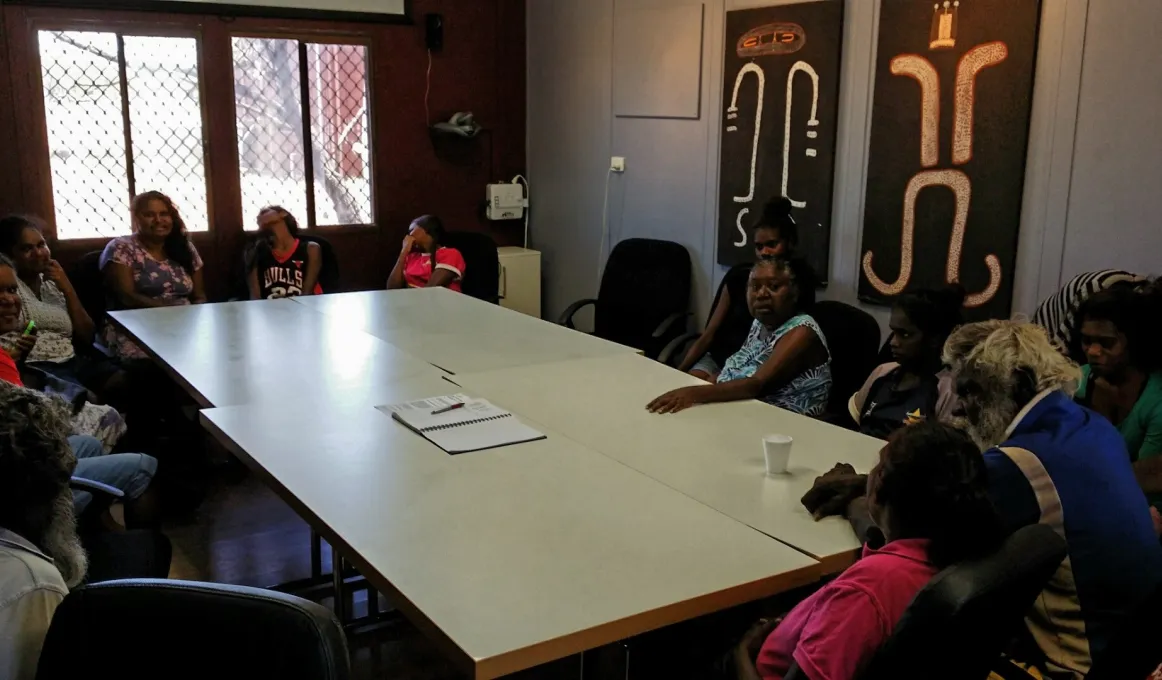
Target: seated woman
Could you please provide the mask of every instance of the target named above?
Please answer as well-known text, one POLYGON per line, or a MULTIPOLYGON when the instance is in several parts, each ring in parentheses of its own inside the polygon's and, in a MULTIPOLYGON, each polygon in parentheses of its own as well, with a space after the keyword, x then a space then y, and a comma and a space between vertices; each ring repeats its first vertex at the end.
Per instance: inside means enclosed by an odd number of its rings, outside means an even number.
MULTIPOLYGON (((78 460, 76 476, 103 483, 119 489, 126 495, 126 521, 135 526, 153 526, 156 522, 154 495, 147 492, 157 468, 157 461, 149 456, 137 453, 108 454, 105 442, 89 434, 85 428, 91 419, 99 420, 110 414, 120 417, 111 407, 84 403, 81 409, 73 412, 68 442, 78 460), (84 416, 87 410, 98 411, 89 417, 84 416)), ((14 265, 0 255, 0 333, 10 333, 20 327, 21 303, 14 265)), ((0 382, 24 388, 19 366, 23 361, 23 351, 11 353, 0 351, 0 382)), ((78 514, 84 510, 93 497, 87 492, 77 492, 74 501, 78 514)), ((123 421, 117 420, 122 424, 118 436, 124 431, 123 421)))
POLYGON ((1080 342, 1088 363, 1082 367, 1082 379, 1074 400, 1104 415, 1118 429, 1126 443, 1137 476, 1156 507, 1162 507, 1162 351, 1158 346, 1158 333, 1162 326, 1162 296, 1156 285, 1140 293, 1127 288, 1114 288, 1094 295, 1083 303, 1078 313, 1080 342))
MULTIPOLYGON (((678 369, 708 381, 715 380, 726 360, 742 346, 753 320, 746 306, 746 292, 750 269, 750 265, 737 265, 726 274, 722 288, 703 333, 687 352, 678 369)), ((797 226, 791 214, 792 204, 785 196, 769 201, 764 210, 762 216, 752 230, 752 240, 756 260, 767 258, 790 258, 798 242, 797 226)))
POLYGON ((322 288, 318 283, 323 257, 321 248, 317 243, 302 241, 298 238, 298 222, 287 210, 279 206, 268 206, 260 211, 257 220, 261 237, 247 266, 248 284, 251 299, 269 299, 322 294, 322 288))
POLYGON ((414 220, 409 227, 409 234, 404 240, 400 254, 387 280, 388 290, 408 288, 445 287, 459 293, 466 268, 463 256, 457 249, 440 246, 446 232, 441 220, 437 216, 425 215, 414 220))
MULTIPOLYGON (((16 269, 18 290, 23 312, 20 320, 23 328, 30 321, 35 322, 36 334, 27 354, 21 357, 29 365, 66 381, 80 385, 102 395, 122 380, 119 370, 112 362, 102 359, 93 351, 78 352, 75 348, 92 349, 95 327, 62 267, 54 260, 38 224, 34 219, 21 216, 8 216, 0 220, 0 252, 12 259, 16 269)), ((19 329, 4 336, 4 349, 13 349, 22 336, 19 329)))
MULTIPOLYGON (((204 292, 201 257, 187 236, 184 223, 170 198, 156 190, 137 195, 132 202, 133 234, 114 239, 107 244, 100 258, 100 267, 104 274, 108 292, 118 308, 125 309, 160 307, 203 303, 207 300, 204 292)), ((111 352, 120 359, 143 359, 148 356, 130 339, 110 324, 105 324, 103 341, 111 352)))
POLYGON ((877 367, 870 375, 864 385, 849 401, 848 410, 861 433, 884 439, 900 427, 931 419, 944 420, 950 417, 956 405, 955 393, 950 382, 942 371, 942 350, 945 342, 954 329, 963 323, 962 309, 965 297, 965 289, 956 286, 941 290, 925 290, 904 294, 895 299, 889 323, 891 334, 889 343, 894 361, 877 367))
POLYGON ((814 304, 814 274, 804 260, 765 259, 755 263, 748 280, 747 305, 755 320, 742 348, 728 359, 714 384, 681 388, 662 395, 648 404, 646 409, 655 413, 675 413, 697 404, 752 399, 759 399, 802 415, 819 416, 825 409, 831 384, 830 354, 823 334, 815 320, 807 312, 814 304))
POLYGON ((878 529, 877 541, 868 541, 861 560, 795 607, 782 620, 758 622, 733 653, 739 680, 778 680, 785 676, 794 662, 810 680, 851 680, 858 677, 890 634, 915 595, 941 569, 958 562, 986 555, 999 547, 1003 529, 987 493, 985 464, 979 449, 967 434, 938 422, 927 422, 893 432, 867 480, 867 511, 878 529))

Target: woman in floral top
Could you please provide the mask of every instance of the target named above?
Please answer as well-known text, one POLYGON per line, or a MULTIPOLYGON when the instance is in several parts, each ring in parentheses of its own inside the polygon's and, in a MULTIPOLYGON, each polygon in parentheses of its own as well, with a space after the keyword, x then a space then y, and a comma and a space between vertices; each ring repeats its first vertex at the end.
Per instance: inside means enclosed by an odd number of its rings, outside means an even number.
POLYGON ((755 263, 748 282, 747 305, 755 321, 741 349, 729 358, 713 384, 681 388, 664 394, 651 402, 646 409, 656 413, 673 413, 697 404, 752 399, 758 399, 793 412, 810 416, 820 416, 826 407, 832 382, 829 351, 823 333, 813 318, 804 311, 812 305, 814 297, 814 277, 809 266, 803 260, 765 259, 755 263))
MULTIPOLYGON (((101 255, 100 265, 105 277, 107 287, 116 307, 123 309, 159 307, 202 303, 206 301, 203 284, 202 260, 187 236, 184 224, 171 199, 160 192, 151 191, 135 197, 132 204, 134 234, 112 240, 101 255)), ((107 347, 120 359, 141 359, 147 356, 136 344, 108 323, 103 331, 103 339, 107 347)))

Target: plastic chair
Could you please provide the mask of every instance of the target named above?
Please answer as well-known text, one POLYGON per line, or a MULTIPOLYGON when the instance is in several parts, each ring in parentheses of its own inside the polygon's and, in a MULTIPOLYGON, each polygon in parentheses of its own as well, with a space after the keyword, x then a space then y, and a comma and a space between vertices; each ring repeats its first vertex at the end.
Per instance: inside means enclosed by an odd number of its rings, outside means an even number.
POLYGON ((58 680, 92 676, 94 672, 123 680, 184 679, 229 679, 278 678, 282 680, 346 680, 349 675, 349 659, 345 636, 337 620, 327 609, 297 597, 273 591, 237 586, 169 580, 124 580, 89 585, 69 593, 56 610, 40 656, 37 680, 58 680))
POLYGON ((493 239, 486 234, 478 232, 449 232, 444 235, 441 245, 458 250, 464 258, 466 270, 461 283, 461 290, 466 295, 495 304, 499 304, 499 285, 500 269, 497 245, 493 239))
POLYGON ((607 260, 597 298, 579 300, 570 305, 561 316, 559 323, 575 330, 573 319, 578 311, 590 305, 594 306, 595 336, 640 350, 655 359, 667 344, 685 331, 685 320, 688 315, 691 274, 690 254, 683 246, 669 241, 633 238, 618 243, 607 260))

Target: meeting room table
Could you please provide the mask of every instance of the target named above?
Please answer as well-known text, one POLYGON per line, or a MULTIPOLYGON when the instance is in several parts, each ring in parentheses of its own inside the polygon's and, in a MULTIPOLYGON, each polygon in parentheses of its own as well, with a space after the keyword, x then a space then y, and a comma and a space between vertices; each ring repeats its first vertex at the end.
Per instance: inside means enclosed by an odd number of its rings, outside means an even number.
POLYGON ((864 473, 875 464, 881 442, 755 401, 698 406, 670 416, 647 413, 645 405, 663 392, 699 382, 629 348, 442 289, 358 293, 112 312, 109 316, 200 403, 202 425, 285 501, 472 678, 501 676, 815 582, 850 565, 860 547, 849 525, 836 518, 815 521, 798 502, 815 478, 842 459, 864 473), (542 440, 452 456, 375 407, 460 392, 489 400, 547 436, 542 440), (788 474, 766 475, 761 440, 775 432, 794 438, 788 474))

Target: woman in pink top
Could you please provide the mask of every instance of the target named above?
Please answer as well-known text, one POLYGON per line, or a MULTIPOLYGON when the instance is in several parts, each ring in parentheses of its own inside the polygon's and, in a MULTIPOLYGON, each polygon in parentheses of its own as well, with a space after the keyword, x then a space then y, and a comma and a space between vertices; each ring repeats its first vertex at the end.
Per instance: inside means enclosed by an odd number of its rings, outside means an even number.
POLYGON ((739 680, 782 680, 796 664, 798 675, 813 680, 850 680, 858 677, 890 634, 914 596, 941 569, 960 561, 987 554, 998 547, 1002 536, 1000 523, 986 491, 986 473, 980 450, 965 433, 946 425, 931 421, 896 430, 880 453, 880 462, 869 474, 866 512, 852 507, 849 517, 871 516, 884 541, 869 541, 860 560, 831 582, 795 607, 782 620, 760 621, 746 635, 734 653, 739 680))
POLYGON ((440 246, 445 232, 441 219, 432 215, 424 215, 414 220, 409 227, 409 234, 405 239, 398 259, 388 278, 387 289, 445 287, 460 293, 462 279, 466 270, 464 258, 458 250, 440 246))

